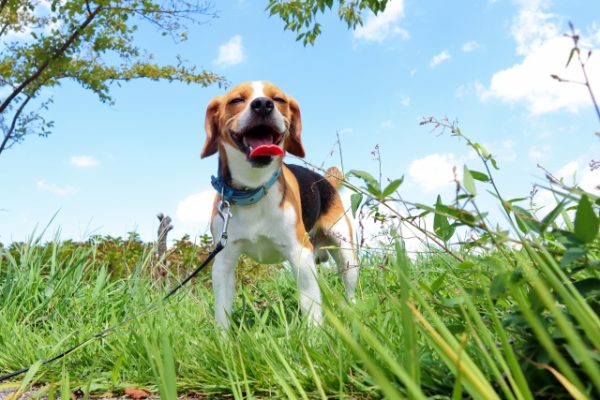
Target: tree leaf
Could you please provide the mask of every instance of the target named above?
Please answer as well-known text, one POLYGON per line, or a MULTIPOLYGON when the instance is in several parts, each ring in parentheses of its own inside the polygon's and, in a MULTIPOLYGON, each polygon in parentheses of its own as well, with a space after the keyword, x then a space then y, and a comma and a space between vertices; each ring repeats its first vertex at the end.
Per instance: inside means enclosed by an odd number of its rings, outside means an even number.
POLYGON ((577 238, 586 243, 590 243, 597 237, 599 226, 599 220, 587 196, 583 195, 577 207, 574 226, 574 232, 577 238))

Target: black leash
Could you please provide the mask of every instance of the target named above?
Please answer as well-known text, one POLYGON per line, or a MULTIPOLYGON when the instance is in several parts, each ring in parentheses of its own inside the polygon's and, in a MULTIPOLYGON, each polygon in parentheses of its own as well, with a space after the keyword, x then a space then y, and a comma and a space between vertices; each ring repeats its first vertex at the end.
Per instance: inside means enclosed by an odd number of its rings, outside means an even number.
MULTIPOLYGON (((218 211, 224 222, 221 236, 214 249, 209 253, 207 257, 193 272, 177 285, 170 290, 160 301, 149 305, 140 312, 133 316, 128 317, 122 320, 118 323, 91 336, 57 355, 42 362, 41 365, 45 365, 61 359, 82 347, 95 340, 103 338, 112 332, 143 315, 156 309, 158 305, 163 303, 173 296, 177 292, 188 282, 202 270, 219 252, 223 250, 227 242, 227 228, 229 219, 231 215, 229 211, 230 206, 228 202, 224 201, 219 204, 218 211)), ((4 375, 0 376, 0 383, 29 371, 32 366, 28 366, 4 375)))

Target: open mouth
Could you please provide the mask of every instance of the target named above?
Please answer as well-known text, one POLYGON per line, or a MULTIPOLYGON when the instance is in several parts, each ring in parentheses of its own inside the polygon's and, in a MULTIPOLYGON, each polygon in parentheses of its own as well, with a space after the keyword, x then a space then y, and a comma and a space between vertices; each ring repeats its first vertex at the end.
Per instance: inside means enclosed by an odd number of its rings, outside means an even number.
POLYGON ((283 152, 279 146, 283 138, 283 134, 276 131, 272 127, 261 125, 250 129, 240 134, 233 135, 238 147, 250 157, 283 155, 283 152))

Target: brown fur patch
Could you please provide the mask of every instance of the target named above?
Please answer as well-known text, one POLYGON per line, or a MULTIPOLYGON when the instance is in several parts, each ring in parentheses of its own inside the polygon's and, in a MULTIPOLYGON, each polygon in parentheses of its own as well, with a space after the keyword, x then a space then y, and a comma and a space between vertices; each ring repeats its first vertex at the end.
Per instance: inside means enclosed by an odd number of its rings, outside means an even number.
POLYGON ((295 229, 298 242, 304 247, 312 250, 313 246, 307 233, 302 218, 302 214, 299 185, 293 173, 283 164, 282 168, 284 180, 284 184, 287 186, 284 190, 284 198, 283 203, 284 207, 293 207, 295 213, 297 217, 295 229))
POLYGON ((321 215, 320 216, 315 226, 322 229, 327 230, 329 229, 346 216, 344 207, 341 200, 340 196, 336 193, 329 208, 327 212, 321 215))

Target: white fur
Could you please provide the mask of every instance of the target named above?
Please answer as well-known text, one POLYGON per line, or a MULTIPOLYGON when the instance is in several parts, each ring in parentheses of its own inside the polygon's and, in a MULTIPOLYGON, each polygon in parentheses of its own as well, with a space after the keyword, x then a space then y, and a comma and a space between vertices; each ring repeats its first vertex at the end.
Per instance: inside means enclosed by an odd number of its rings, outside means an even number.
MULTIPOLYGON (((260 202, 246 206, 232 206, 231 210, 232 216, 228 231, 228 243, 223 251, 217 255, 212 269, 213 287, 215 295, 215 317, 219 325, 226 328, 229 324, 228 316, 231 312, 235 285, 235 266, 240 255, 244 253, 261 263, 278 263, 286 260, 290 261, 292 271, 298 282, 301 309, 315 323, 321 323, 320 292, 315 274, 316 270, 312 252, 298 242, 294 228, 298 217, 291 207, 280 208, 281 193, 276 184, 260 202)), ((222 228, 222 220, 218 217, 213 220, 211 228, 213 237, 218 237, 222 228)))
POLYGON ((259 97, 265 96, 264 90, 264 86, 263 82, 259 81, 253 81, 251 84, 253 91, 253 97, 250 99, 252 100, 259 97))
MULTIPOLYGON (((224 146, 233 183, 236 187, 245 188, 256 188, 261 186, 269 180, 279 167, 279 163, 275 161, 268 165, 261 167, 254 167, 248 162, 246 154, 242 153, 239 149, 225 142, 224 146)), ((279 158, 279 156, 275 156, 274 159, 279 158)))

